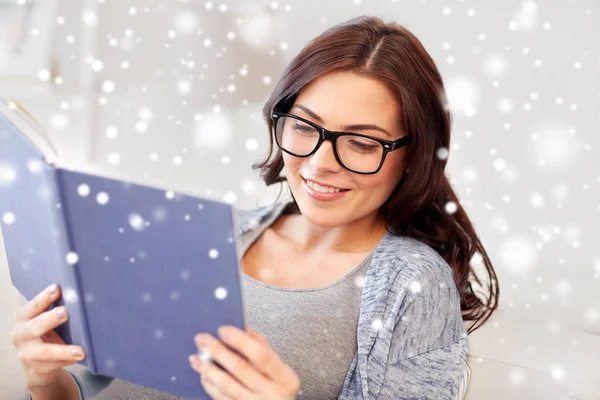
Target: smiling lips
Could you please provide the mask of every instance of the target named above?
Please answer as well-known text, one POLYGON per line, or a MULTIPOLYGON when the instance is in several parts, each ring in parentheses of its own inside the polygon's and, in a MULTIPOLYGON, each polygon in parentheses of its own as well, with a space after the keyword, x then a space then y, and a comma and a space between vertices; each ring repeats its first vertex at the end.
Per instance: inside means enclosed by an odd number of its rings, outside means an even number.
POLYGON ((322 193, 326 194, 331 193, 335 193, 347 191, 350 189, 344 189, 333 186, 323 185, 325 184, 320 184, 314 181, 303 178, 305 184, 313 190, 322 193))

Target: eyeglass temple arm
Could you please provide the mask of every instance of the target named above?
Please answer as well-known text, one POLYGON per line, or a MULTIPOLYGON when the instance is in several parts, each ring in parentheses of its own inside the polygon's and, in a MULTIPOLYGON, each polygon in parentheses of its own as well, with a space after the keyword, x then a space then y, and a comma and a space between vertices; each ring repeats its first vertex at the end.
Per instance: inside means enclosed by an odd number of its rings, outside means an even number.
POLYGON ((411 139, 410 135, 407 135, 403 137, 392 142, 391 147, 390 145, 389 151, 392 151, 406 144, 410 144, 412 140, 411 139))

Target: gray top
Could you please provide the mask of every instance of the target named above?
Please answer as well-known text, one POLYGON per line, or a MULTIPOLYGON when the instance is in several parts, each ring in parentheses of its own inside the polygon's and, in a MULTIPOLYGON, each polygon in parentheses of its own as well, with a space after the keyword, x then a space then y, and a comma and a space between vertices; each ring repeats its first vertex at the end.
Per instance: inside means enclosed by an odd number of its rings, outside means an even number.
MULTIPOLYGON (((373 250, 365 259, 340 279, 318 288, 287 288, 274 286, 252 278, 242 271, 242 282, 246 321, 253 329, 267 337, 271 346, 286 364, 290 365, 300 378, 301 386, 297 399, 337 399, 341 391, 345 377, 357 350, 356 332, 358 320, 363 278, 373 254, 373 250)), ((281 213, 280 208, 267 219, 262 221, 256 228, 242 237, 241 249, 243 254, 265 229, 273 223, 281 213)))
MULTIPOLYGON (((371 254, 369 262, 365 262, 365 274, 361 295, 357 325, 346 320, 348 330, 355 325, 357 348, 344 379, 338 400, 396 400, 421 398, 447 400, 461 399, 464 392, 468 352, 467 335, 460 307, 460 299, 450 266, 434 249, 419 240, 386 232, 371 254)), ((65 368, 75 376, 85 399, 127 400, 132 399, 155 400, 179 400, 179 397, 139 386, 123 380, 92 374, 83 366, 76 364, 65 368)), ((276 203, 270 206, 239 211, 239 234, 245 235, 273 215, 282 211, 282 203, 276 203)), ((307 351, 313 358, 323 362, 332 357, 331 353, 319 353, 324 349, 341 348, 346 356, 350 353, 347 336, 339 336, 344 343, 315 345, 307 351)), ((306 325, 291 331, 289 342, 278 345, 289 361, 297 363, 301 356, 293 353, 294 340, 298 341, 306 325)), ((302 387, 307 391, 315 390, 319 382, 319 369, 295 365, 307 380, 302 387)), ((345 280, 313 291, 318 295, 322 289, 331 290, 352 280, 349 275, 345 280)), ((298 295, 309 294, 298 290, 289 290, 278 294, 298 295)), ((343 313, 351 314, 351 300, 347 301, 343 313)), ((243 279, 242 288, 251 289, 248 278, 243 279)), ((277 334, 272 331, 265 336, 277 338, 277 334)), ((335 391, 336 382, 328 390, 335 391)), ((313 308, 311 318, 317 315, 313 308)), ((259 284, 255 281, 255 294, 259 284)), ((263 321, 263 328, 270 326, 263 321)), ((340 297, 335 304, 340 305, 340 297)), ((256 308, 256 303, 248 311, 256 308)), ((310 324, 313 332, 315 324, 310 324)))

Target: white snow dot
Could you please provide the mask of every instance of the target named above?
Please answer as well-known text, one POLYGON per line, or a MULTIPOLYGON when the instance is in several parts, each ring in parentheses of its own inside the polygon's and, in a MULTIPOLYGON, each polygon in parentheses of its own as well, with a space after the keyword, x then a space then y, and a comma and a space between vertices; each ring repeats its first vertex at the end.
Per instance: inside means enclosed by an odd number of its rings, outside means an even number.
POLYGON ((96 197, 97 202, 101 205, 105 205, 108 203, 109 199, 109 195, 105 192, 99 192, 96 197))
POLYGON ((72 304, 77 302, 79 297, 77 293, 74 289, 70 288, 65 288, 62 293, 64 299, 66 303, 72 304))
POLYGON ((371 324, 371 328, 376 331, 379 331, 381 328, 383 324, 380 318, 377 318, 373 320, 371 324))
POLYGON ((133 213, 129 215, 128 220, 129 223, 132 228, 137 231, 142 231, 145 227, 145 222, 142 216, 136 213, 133 213))
POLYGON ((499 158, 494 161, 494 166, 497 171, 501 171, 505 169, 506 165, 506 164, 504 160, 499 158))
POLYGON ((118 135, 118 130, 115 126, 111 125, 107 127, 105 131, 106 135, 107 138, 111 139, 115 139, 118 135))
POLYGON ((77 190, 79 195, 83 197, 85 197, 89 195, 90 191, 90 187, 86 184, 80 184, 77 190))
POLYGON ((81 13, 81 18, 84 23, 89 26, 95 26, 97 23, 97 17, 95 13, 93 11, 89 10, 83 10, 81 13))
POLYGON ((251 195, 257 192, 257 188, 255 182, 249 179, 243 179, 241 183, 241 187, 243 192, 249 195, 251 195))
POLYGON ((412 281, 410 285, 410 289, 412 293, 417 293, 421 291, 422 287, 420 282, 418 281, 412 281))
POLYGON ((98 72, 102 71, 104 67, 104 62, 103 64, 102 60, 96 59, 91 62, 91 67, 94 72, 98 72))
POLYGON ((157 329, 156 331, 155 329, 154 337, 157 339, 159 339, 163 337, 164 335, 163 331, 159 329, 157 329))
POLYGON ((10 184, 15 181, 17 175, 15 169, 11 166, 8 164, 0 164, 0 186, 7 186, 10 184))
POLYGON ((456 203, 452 201, 450 201, 445 204, 445 211, 449 214, 453 214, 457 211, 457 207, 458 208, 456 203))
POLYGON ((226 298, 227 296, 227 290, 223 287, 218 287, 215 291, 215 297, 220 300, 222 300, 226 298))
POLYGON ((191 275, 189 271, 185 270, 181 272, 180 276, 182 280, 186 281, 190 279, 190 275, 191 275))
POLYGON ((191 89, 191 84, 189 81, 185 80, 181 80, 177 82, 177 90, 179 94, 184 95, 190 93, 191 89))
POLYGON ((113 152, 109 154, 108 158, 108 162, 111 164, 116 165, 120 163, 120 157, 119 153, 113 152))
POLYGON ((552 364, 554 365, 550 365, 550 372, 553 379, 558 380, 563 380, 565 376, 565 371, 560 365, 552 364))
POLYGON ((225 194, 224 199, 223 197, 224 202, 231 204, 235 203, 237 200, 237 194, 234 192, 230 191, 225 194))
POLYGON ((246 142, 246 149, 250 152, 254 151, 258 148, 258 144, 257 140, 253 138, 249 138, 246 142))
POLYGON ((198 354, 200 359, 204 361, 208 361, 212 360, 212 356, 211 356, 210 352, 204 349, 199 349, 198 354))
POLYGON ((5 212, 2 219, 4 223, 4 224, 9 225, 13 224, 15 222, 16 218, 14 213, 10 212, 5 212))
POLYGON ((69 252, 66 257, 67 262, 71 265, 73 265, 77 263, 79 259, 78 254, 74 252, 69 252))
POLYGON ((50 124, 52 128, 58 130, 62 130, 68 127, 69 123, 69 117, 66 115, 62 113, 53 113, 50 118, 50 124))
POLYGON ((102 83, 102 90, 106 93, 110 93, 114 91, 115 89, 115 85, 113 81, 107 80, 102 83))
POLYGON ((152 297, 150 293, 143 293, 142 297, 142 301, 145 303, 147 303, 151 301, 152 297))
POLYGON ((358 275, 354 280, 355 285, 360 288, 361 288, 364 286, 364 282, 365 280, 364 275, 358 275))
POLYGON ((40 80, 44 82, 48 81, 50 78, 50 71, 46 69, 42 69, 40 70, 39 70, 37 75, 40 80))
POLYGON ((170 190, 169 190, 165 192, 165 197, 170 200, 174 198, 175 196, 174 192, 170 190))
POLYGON ((449 156, 449 152, 447 148, 442 147, 438 149, 436 153, 438 158, 441 160, 446 160, 448 157, 449 156))
POLYGON ((544 197, 540 193, 534 192, 529 195, 529 201, 531 206, 537 209, 543 208, 545 204, 545 200, 544 197))
POLYGON ((212 259, 216 259, 219 255, 219 254, 218 250, 213 248, 209 250, 209 257, 212 259))
POLYGON ((272 81, 272 78, 268 76, 264 76, 263 78, 263 82, 265 85, 269 85, 272 81))
POLYGON ((190 11, 182 11, 178 13, 175 19, 175 26, 179 32, 186 34, 191 34, 196 30, 198 22, 198 18, 196 14, 190 11))
POLYGON ((139 133, 144 133, 147 131, 148 127, 148 125, 146 121, 140 120, 142 121, 138 121, 135 126, 135 130, 139 133))
MULTIPOLYGON (((30 173, 35 175, 42 171, 43 167, 43 165, 41 161, 37 159, 29 159, 27 163, 27 167, 30 173)), ((0 183, 1 185, 1 180, 2 178, 0 176, 0 183)), ((1 171, 0 174, 1 176, 1 171)))

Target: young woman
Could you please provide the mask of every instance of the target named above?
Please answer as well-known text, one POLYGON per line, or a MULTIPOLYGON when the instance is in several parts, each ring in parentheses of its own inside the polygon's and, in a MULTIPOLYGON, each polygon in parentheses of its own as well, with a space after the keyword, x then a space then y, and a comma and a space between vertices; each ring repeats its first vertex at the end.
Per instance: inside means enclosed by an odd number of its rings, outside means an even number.
MULTIPOLYGON (((207 351, 225 369, 191 356, 189 366, 199 372, 201 386, 213 399, 462 399, 468 374, 467 335, 485 322, 496 308, 499 294, 495 272, 473 227, 444 174, 450 142, 451 118, 441 77, 433 61, 416 37, 402 26, 365 16, 334 26, 307 44, 287 67, 263 110, 271 136, 271 149, 263 162, 256 165, 267 185, 286 181, 293 201, 240 212, 243 290, 247 321, 252 328, 243 331, 234 327, 228 336, 197 335, 195 339, 199 349, 207 351), (475 254, 481 256, 489 279, 484 284, 469 264, 475 254), (473 283, 485 291, 476 294, 473 283)), ((88 374, 69 374, 63 367, 76 363, 70 347, 59 343, 52 329, 69 318, 44 311, 60 295, 57 287, 53 295, 43 293, 19 310, 12 340, 18 348, 28 388, 35 400, 91 398, 99 391, 104 398, 174 399, 178 398, 117 379, 88 374)))

